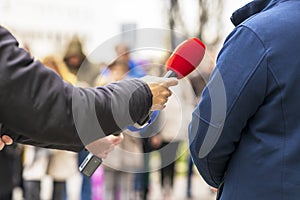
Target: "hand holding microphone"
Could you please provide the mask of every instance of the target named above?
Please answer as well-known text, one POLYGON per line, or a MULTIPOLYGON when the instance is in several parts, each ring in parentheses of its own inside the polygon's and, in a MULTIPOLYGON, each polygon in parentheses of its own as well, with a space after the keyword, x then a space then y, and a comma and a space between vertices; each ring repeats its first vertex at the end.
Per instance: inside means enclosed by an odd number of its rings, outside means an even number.
POLYGON ((165 103, 166 103, 168 99, 172 94, 171 89, 170 91, 169 87, 174 86, 178 84, 178 80, 174 78, 166 78, 151 76, 146 76, 141 79, 147 83, 150 89, 153 96, 152 99, 152 104, 151 111, 157 110, 161 110, 165 107, 165 103))
MULTIPOLYGON (((174 51, 166 63, 167 72, 164 77, 164 78, 149 76, 142 78, 148 85, 151 91, 153 97, 152 100, 152 106, 151 111, 156 110, 160 110, 164 108, 168 98, 172 93, 169 89, 170 86, 178 85, 178 80, 186 76, 194 70, 200 63, 203 58, 205 51, 205 46, 198 38, 192 38, 181 43, 174 51)), ((92 153, 89 154, 80 166, 79 170, 87 176, 91 176, 98 167, 102 162, 101 157, 105 158, 109 152, 113 150, 113 147, 117 144, 122 140, 121 136, 113 136, 107 136, 98 140, 92 143, 97 145, 87 145, 87 149, 91 152, 98 152, 95 157, 92 153), (103 149, 101 146, 99 150, 99 144, 103 144, 103 149)), ((140 125, 144 123, 151 123, 148 116, 146 119, 142 119, 138 122, 140 125)), ((151 119, 152 112, 149 113, 151 119)))
MULTIPOLYGON (((167 72, 164 77, 165 78, 160 78, 156 77, 157 79, 166 80, 170 80, 170 85, 171 87, 174 80, 175 82, 174 78, 180 79, 186 76, 196 69, 201 62, 204 56, 206 47, 198 38, 192 38, 187 40, 186 40, 179 45, 174 51, 167 61, 165 65, 167 70, 167 72)), ((148 125, 157 118, 158 112, 153 112, 153 110, 159 110, 163 109, 167 99, 164 98, 165 102, 161 100, 163 104, 159 104, 153 107, 147 118, 143 119, 138 122, 140 125, 149 122, 148 125)), ((155 77, 147 77, 143 78, 145 82, 149 83, 150 81, 155 79, 155 77)), ((138 131, 142 129, 131 126, 127 128, 132 131, 138 131)), ((151 90, 154 98, 156 97, 161 98, 155 95, 158 93, 154 90, 151 90)), ((147 125, 144 125, 143 128, 147 127, 147 125)), ((154 82, 156 81, 151 81, 154 82)))

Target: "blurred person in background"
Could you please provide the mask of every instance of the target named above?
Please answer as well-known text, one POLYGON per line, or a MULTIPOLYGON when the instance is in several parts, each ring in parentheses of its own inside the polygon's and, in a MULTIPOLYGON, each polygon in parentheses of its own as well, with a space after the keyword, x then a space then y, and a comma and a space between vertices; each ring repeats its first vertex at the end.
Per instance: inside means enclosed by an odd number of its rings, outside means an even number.
POLYGON ((174 184, 174 179, 176 171, 176 161, 178 149, 180 142, 187 141, 187 135, 188 125, 191 119, 190 113, 191 113, 194 107, 195 95, 190 84, 189 80, 185 78, 180 80, 177 86, 172 88, 173 96, 169 100, 165 109, 161 111, 157 120, 158 126, 158 133, 151 138, 152 146, 159 149, 160 156, 161 160, 160 178, 161 188, 165 199, 172 198, 172 191, 174 184))
POLYGON ((65 198, 71 200, 72 198, 68 195, 72 193, 72 191, 68 191, 66 183, 67 183, 67 180, 78 173, 77 162, 77 156, 74 152, 70 152, 61 150, 51 150, 47 171, 47 175, 49 175, 53 181, 53 185, 52 200, 64 200, 65 198))
POLYGON ((23 180, 22 176, 23 172, 23 164, 24 146, 21 144, 17 144, 15 147, 15 154, 13 162, 13 172, 14 174, 13 179, 14 187, 16 187, 22 190, 23 190, 23 180))
POLYGON ((159 149, 159 145, 156 145, 152 140, 153 135, 157 134, 159 131, 159 127, 158 120, 153 121, 151 124, 144 128, 140 131, 140 135, 142 140, 143 158, 142 169, 141 168, 142 173, 136 173, 136 181, 135 183, 136 191, 139 191, 139 199, 143 200, 147 200, 150 192, 150 185, 151 187, 150 178, 150 161, 151 153, 154 151, 159 149))
MULTIPOLYGON (((50 175, 53 180, 53 185, 52 200, 62 200, 66 197, 71 193, 66 190, 66 181, 77 173, 78 173, 77 155, 73 152, 71 152, 60 150, 50 150, 49 163, 48 162, 47 174, 50 175)), ((53 70, 62 77, 62 79, 72 84, 75 84, 77 80, 75 75, 71 73, 65 65, 62 60, 52 55, 50 55, 42 59, 42 63, 46 66, 53 70)))
MULTIPOLYGON (((96 79, 100 72, 100 70, 91 63, 88 59, 83 51, 82 44, 77 35, 73 37, 69 43, 66 48, 65 54, 63 59, 66 65, 72 74, 75 75, 78 81, 77 85, 84 86, 82 87, 94 86, 96 79)), ((92 200, 92 190, 91 179, 83 174, 82 175, 82 179, 81 200, 92 200)), ((83 150, 78 153, 78 167, 82 163, 88 154, 88 152, 83 150)))
POLYGON ((102 86, 108 84, 112 82, 119 81, 126 78, 130 78, 132 77, 128 74, 129 70, 129 67, 127 63, 122 60, 116 60, 107 66, 107 67, 103 72, 103 73, 98 76, 95 83, 96 86, 102 86))
MULTIPOLYGON (((84 87, 93 86, 100 72, 100 70, 91 63, 88 59, 83 51, 82 43, 75 34, 67 46, 65 52, 63 59, 70 72, 76 77, 78 82, 75 84, 84 87)), ((92 190, 91 179, 83 174, 82 173, 82 177, 81 200, 92 200, 92 190)), ((89 152, 83 150, 78 153, 78 167, 84 160, 89 152)))
POLYGON ((50 56, 47 56, 42 59, 42 63, 47 67, 51 69, 56 72, 56 73, 62 77, 62 79, 73 85, 76 84, 77 80, 77 76, 70 72, 69 68, 67 68, 67 67, 62 60, 61 60, 56 56, 52 55, 48 55, 50 56))
POLYGON ((24 190, 24 196, 25 200, 40 200, 41 198, 41 182, 45 176, 46 176, 48 167, 50 152, 49 150, 44 148, 36 147, 29 145, 25 145, 24 148, 24 166, 23 170, 24 190))
POLYGON ((123 62, 127 63, 127 64, 129 67, 129 76, 132 77, 139 78, 145 76, 147 73, 144 65, 140 64, 132 58, 130 54, 131 54, 129 46, 125 43, 120 43, 115 46, 115 51, 117 55, 117 60, 123 62))
MULTIPOLYGON (((24 199, 27 200, 40 200, 41 198, 41 183, 43 179, 46 175, 48 167, 50 152, 50 150, 38 147, 36 147, 29 145, 24 145, 24 148, 23 171, 22 173, 24 189, 23 187, 24 199)), ((28 44, 26 44, 24 48, 30 53, 30 48, 28 44)))
MULTIPOLYGON (((131 153, 142 153, 142 147, 141 140, 133 135, 130 135, 130 130, 125 130, 127 131, 123 131, 124 139, 122 143, 114 152, 112 152, 108 158, 104 160, 105 167, 104 168, 105 174, 104 172, 105 179, 104 183, 105 187, 105 200, 125 200, 134 198, 134 180, 135 174, 125 171, 127 170, 134 171, 134 167, 140 167, 142 160, 138 161, 136 160, 135 156, 129 157, 124 155, 124 151, 127 151, 131 153)), ((119 81, 126 78, 130 78, 128 62, 124 62, 124 60, 117 59, 117 60, 110 64, 104 74, 98 77, 96 85, 103 85, 107 84, 111 82, 119 81)), ((137 132, 132 134, 138 134, 137 132)))
POLYGON ((87 86, 92 86, 100 72, 100 68, 96 67, 96 65, 95 65, 89 61, 83 50, 82 43, 79 39, 79 37, 75 35, 67 45, 63 59, 70 72, 76 76, 78 81, 81 82, 86 83, 89 85, 87 86))
POLYGON ((20 159, 18 145, 14 144, 10 146, 6 146, 1 152, 0 150, 0 200, 12 200, 13 196, 13 191, 15 187, 14 179, 16 175, 15 172, 14 168, 14 164, 16 159, 20 159))
MULTIPOLYGON (((152 68, 148 61, 149 60, 139 60, 133 59, 131 54, 134 53, 130 49, 129 45, 124 42, 121 42, 115 46, 115 50, 117 57, 117 61, 126 62, 129 68, 129 72, 127 72, 128 76, 131 77, 138 78, 144 76, 149 72, 147 71, 152 69, 152 68)), ((149 183, 149 174, 150 173, 147 172, 143 173, 135 173, 134 176, 134 188, 136 195, 139 198, 143 199, 147 199, 149 183)), ((149 140, 150 139, 145 136, 146 132, 142 133, 137 131, 133 134, 142 134, 141 136, 142 150, 144 152, 148 152, 148 148, 150 144, 149 140)), ((149 154, 143 154, 143 164, 144 169, 140 169, 144 172, 147 167, 149 162, 149 154)))

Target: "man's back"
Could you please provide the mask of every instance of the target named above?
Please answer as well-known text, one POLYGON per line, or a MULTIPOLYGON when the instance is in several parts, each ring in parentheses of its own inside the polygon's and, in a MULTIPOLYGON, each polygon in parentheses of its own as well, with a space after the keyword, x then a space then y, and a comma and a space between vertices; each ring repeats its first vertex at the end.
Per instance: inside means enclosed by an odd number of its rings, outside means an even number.
MULTIPOLYGON (((300 193, 300 159, 299 155, 300 149, 300 106, 299 102, 300 96, 300 12, 300 1, 286 1, 271 9, 256 15, 243 24, 253 31, 261 41, 265 49, 267 62, 266 96, 262 104, 253 117, 249 119, 246 129, 241 138, 240 144, 231 161, 228 171, 233 173, 239 181, 235 180, 238 199, 290 199, 299 199, 300 193)), ((260 90, 260 85, 257 85, 257 89, 260 90)), ((229 174, 228 178, 233 178, 229 174)))

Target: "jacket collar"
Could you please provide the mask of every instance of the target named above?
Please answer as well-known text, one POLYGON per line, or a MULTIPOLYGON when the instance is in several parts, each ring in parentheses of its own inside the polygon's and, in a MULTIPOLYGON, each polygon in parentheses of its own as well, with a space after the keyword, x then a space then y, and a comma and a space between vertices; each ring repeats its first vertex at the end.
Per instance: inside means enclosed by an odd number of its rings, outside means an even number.
POLYGON ((280 2, 286 1, 288 0, 255 0, 247 4, 243 7, 234 12, 231 18, 232 23, 236 26, 237 26, 248 18, 257 13, 261 12, 270 8, 280 2))

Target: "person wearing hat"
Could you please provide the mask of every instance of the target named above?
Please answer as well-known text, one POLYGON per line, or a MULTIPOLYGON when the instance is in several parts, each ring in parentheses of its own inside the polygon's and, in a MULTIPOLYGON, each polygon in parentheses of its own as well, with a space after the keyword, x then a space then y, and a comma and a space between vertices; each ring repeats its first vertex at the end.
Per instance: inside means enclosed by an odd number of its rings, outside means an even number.
POLYGON ((83 52, 82 43, 79 39, 78 36, 75 35, 71 40, 67 46, 65 54, 63 59, 70 72, 76 76, 77 76, 78 81, 87 83, 89 86, 93 86, 93 84, 97 76, 99 75, 100 69, 91 63, 83 52))

